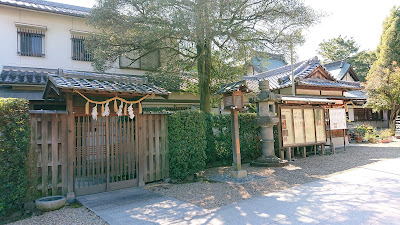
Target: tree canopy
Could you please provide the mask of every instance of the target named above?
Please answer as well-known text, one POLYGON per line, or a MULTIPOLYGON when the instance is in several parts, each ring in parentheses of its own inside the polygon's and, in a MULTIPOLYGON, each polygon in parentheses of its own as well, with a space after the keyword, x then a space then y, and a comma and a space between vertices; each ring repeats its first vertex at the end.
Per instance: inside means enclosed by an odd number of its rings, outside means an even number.
POLYGON ((349 58, 348 57, 348 61, 352 66, 355 72, 361 81, 366 81, 366 77, 373 64, 376 60, 376 53, 373 51, 368 51, 364 50, 364 51, 359 52, 349 58))
POLYGON ((301 30, 317 21, 318 15, 300 0, 290 0, 286 1, 276 0, 164 0, 99 0, 89 16, 89 23, 99 31, 88 43, 94 55, 94 66, 99 70, 107 69, 121 56, 125 56, 133 62, 159 50, 162 54, 158 75, 166 72, 178 74, 195 68, 199 83, 200 101, 201 111, 210 112, 210 86, 212 82, 213 56, 215 52, 221 52, 222 62, 228 62, 235 66, 242 64, 256 51, 268 51, 272 52, 285 47, 291 39, 295 42, 303 42, 301 30))
POLYGON ((357 53, 359 49, 358 45, 352 37, 351 38, 343 37, 340 34, 338 37, 330 39, 326 41, 325 40, 319 44, 319 46, 318 51, 317 49, 318 54, 322 56, 324 60, 324 62, 332 62, 349 58, 351 56, 357 53))
POLYGON ((389 124, 391 129, 394 130, 395 128, 395 120, 400 111, 400 68, 395 64, 388 68, 380 67, 376 67, 374 71, 367 76, 367 81, 365 87, 368 97, 367 102, 365 106, 372 107, 374 111, 385 110, 390 110, 389 124))
POLYGON ((393 62, 400 62, 400 34, 399 36, 400 30, 400 7, 393 7, 391 11, 389 16, 384 20, 382 34, 380 38, 380 42, 377 48, 376 53, 377 59, 371 68, 370 73, 373 74, 377 70, 381 69, 378 67, 390 68, 393 62))

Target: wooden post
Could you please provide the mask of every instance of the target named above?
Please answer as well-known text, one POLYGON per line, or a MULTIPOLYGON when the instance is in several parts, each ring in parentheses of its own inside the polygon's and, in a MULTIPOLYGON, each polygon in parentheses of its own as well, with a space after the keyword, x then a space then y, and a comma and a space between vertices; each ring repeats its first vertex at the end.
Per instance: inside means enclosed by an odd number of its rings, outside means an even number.
POLYGON ((74 172, 75 150, 75 119, 73 109, 73 97, 72 93, 66 93, 67 113, 68 111, 67 120, 67 127, 68 133, 67 138, 68 142, 67 146, 68 152, 68 157, 67 161, 68 165, 68 186, 67 201, 74 201, 75 196, 74 191, 74 172))
POLYGON ((344 151, 346 151, 346 129, 343 129, 343 133, 344 145, 344 151))
POLYGON ((306 146, 303 147, 303 152, 302 157, 305 158, 306 158, 306 146))
POLYGON ((288 161, 291 161, 292 159, 292 154, 291 147, 288 147, 288 150, 287 155, 288 161))
POLYGON ((232 136, 233 156, 233 167, 234 171, 238 171, 241 170, 241 161, 240 148, 239 131, 238 112, 238 110, 237 109, 233 109, 232 111, 231 109, 231 128, 232 136))

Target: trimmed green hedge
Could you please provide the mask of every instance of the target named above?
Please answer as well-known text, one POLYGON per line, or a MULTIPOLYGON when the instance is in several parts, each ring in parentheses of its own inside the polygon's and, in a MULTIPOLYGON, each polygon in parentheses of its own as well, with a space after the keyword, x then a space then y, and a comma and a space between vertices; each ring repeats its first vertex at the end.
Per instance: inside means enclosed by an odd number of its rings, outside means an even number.
POLYGON ((9 98, 0 98, 0 182, 0 216, 4 216, 14 211, 22 208, 26 199, 26 194, 28 190, 29 183, 27 169, 27 156, 29 152, 30 140, 30 131, 28 105, 28 100, 9 98))
POLYGON ((169 116, 168 121, 168 133, 169 149, 168 153, 170 172, 171 178, 175 179, 182 180, 191 175, 204 169, 206 157, 205 150, 207 145, 206 136, 206 116, 204 113, 195 111, 178 111, 178 112, 169 116))
MULTIPOLYGON (((210 166, 229 165, 232 163, 232 144, 231 121, 231 115, 218 115, 214 116, 211 116, 213 133, 213 137, 208 139, 210 140, 214 139, 214 143, 209 145, 210 149, 207 149, 207 162, 210 166), (212 156, 215 154, 215 157, 212 156)), ((255 113, 240 113, 238 117, 239 117, 239 127, 240 145, 241 155, 242 161, 246 162, 255 159, 261 155, 261 150, 260 133, 259 128, 254 121, 257 116, 255 113)))

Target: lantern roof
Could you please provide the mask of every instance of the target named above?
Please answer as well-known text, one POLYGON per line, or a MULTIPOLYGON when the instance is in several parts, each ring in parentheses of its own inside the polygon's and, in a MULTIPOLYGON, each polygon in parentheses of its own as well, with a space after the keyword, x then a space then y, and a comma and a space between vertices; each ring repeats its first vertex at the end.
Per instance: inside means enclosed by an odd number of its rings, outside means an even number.
POLYGON ((241 92, 247 93, 252 92, 252 90, 248 88, 247 84, 245 80, 241 80, 241 81, 234 82, 222 85, 220 90, 217 91, 217 94, 223 94, 230 93, 238 91, 243 91, 241 92))

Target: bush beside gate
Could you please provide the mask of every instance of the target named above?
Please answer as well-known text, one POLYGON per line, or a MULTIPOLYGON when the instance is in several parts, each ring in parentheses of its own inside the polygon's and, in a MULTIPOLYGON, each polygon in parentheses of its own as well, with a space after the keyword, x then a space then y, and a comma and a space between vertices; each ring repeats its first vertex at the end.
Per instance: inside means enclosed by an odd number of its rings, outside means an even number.
POLYGON ((30 130, 29 121, 28 102, 22 99, 4 98, 0 98, 0 181, 0 216, 4 216, 23 207, 25 201, 32 197, 29 196, 30 192, 28 177, 28 167, 27 162, 30 145, 30 130))

